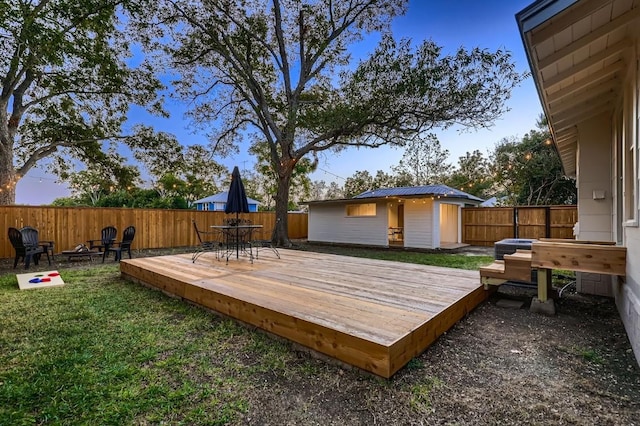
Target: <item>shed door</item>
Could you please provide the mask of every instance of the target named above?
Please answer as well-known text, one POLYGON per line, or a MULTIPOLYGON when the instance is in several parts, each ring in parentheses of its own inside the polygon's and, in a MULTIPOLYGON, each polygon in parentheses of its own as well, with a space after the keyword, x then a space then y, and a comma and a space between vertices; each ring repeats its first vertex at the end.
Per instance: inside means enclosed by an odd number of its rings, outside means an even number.
POLYGON ((440 204, 440 243, 458 243, 458 214, 459 206, 451 204, 440 204))

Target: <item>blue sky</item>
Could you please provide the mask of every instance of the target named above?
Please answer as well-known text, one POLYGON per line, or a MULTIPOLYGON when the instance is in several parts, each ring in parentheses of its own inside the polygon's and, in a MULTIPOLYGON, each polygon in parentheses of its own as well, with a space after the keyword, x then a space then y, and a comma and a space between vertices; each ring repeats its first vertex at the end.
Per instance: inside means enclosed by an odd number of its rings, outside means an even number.
MULTIPOLYGON (((532 0, 411 0, 407 14, 394 21, 393 32, 396 37, 410 38, 417 42, 430 38, 447 51, 454 51, 461 46, 486 48, 490 50, 505 49, 511 52, 518 71, 529 71, 528 65, 514 15, 532 2, 532 0)), ((456 129, 436 132, 443 148, 450 150, 450 162, 456 164, 459 156, 476 149, 486 154, 504 137, 521 137, 535 126, 536 121, 542 110, 532 79, 530 78, 514 90, 507 104, 511 111, 504 115, 491 129, 461 133, 456 129)), ((402 150, 389 148, 367 149, 352 148, 337 155, 329 153, 320 156, 319 169, 310 177, 315 180, 335 181, 341 184, 358 170, 367 170, 374 175, 377 170, 388 172, 398 163, 402 156, 402 150)), ((17 204, 46 204, 58 197, 69 195, 64 185, 55 184, 55 178, 36 168, 18 183, 16 200, 17 204)), ((185 106, 174 100, 168 100, 167 108, 172 112, 169 120, 152 118, 136 113, 130 115, 133 121, 138 120, 154 125, 157 129, 174 133, 183 144, 206 143, 204 136, 191 133, 188 121, 184 118, 185 106)), ((251 169, 255 160, 246 153, 246 148, 241 147, 240 154, 219 161, 232 169, 235 164, 242 168, 251 169)), ((371 38, 357 46, 358 50, 354 52, 354 59, 365 56, 375 45, 377 38, 371 38)))

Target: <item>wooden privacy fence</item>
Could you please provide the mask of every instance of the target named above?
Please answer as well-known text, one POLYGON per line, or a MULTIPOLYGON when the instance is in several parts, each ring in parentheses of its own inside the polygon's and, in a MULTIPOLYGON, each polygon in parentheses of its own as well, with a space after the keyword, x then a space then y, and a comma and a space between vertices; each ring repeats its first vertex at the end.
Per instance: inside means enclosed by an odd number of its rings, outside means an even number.
POLYGON ((578 219, 577 212, 577 206, 524 206, 522 207, 470 207, 462 209, 462 242, 467 244, 483 246, 491 246, 497 241, 508 238, 551 238, 574 239, 573 228, 578 219))
MULTIPOLYGON (((73 248, 77 245, 91 239, 99 239, 102 227, 114 225, 118 230, 118 240, 122 237, 123 230, 130 225, 135 226, 136 232, 133 249, 162 248, 196 246, 197 239, 191 220, 196 221, 200 229, 207 230, 212 225, 221 225, 224 219, 230 217, 223 212, 184 210, 74 207, 29 206, 2 206, 0 210, 0 224, 3 233, 0 239, 0 258, 14 257, 14 251, 7 237, 8 227, 20 228, 24 226, 31 226, 39 229, 39 240, 51 240, 55 242, 56 252, 73 248)), ((239 214, 241 218, 250 219, 253 223, 263 225, 261 237, 269 239, 275 224, 275 212, 258 212, 256 213, 239 214)), ((307 214, 297 213, 289 213, 288 218, 289 238, 307 238, 307 214)))

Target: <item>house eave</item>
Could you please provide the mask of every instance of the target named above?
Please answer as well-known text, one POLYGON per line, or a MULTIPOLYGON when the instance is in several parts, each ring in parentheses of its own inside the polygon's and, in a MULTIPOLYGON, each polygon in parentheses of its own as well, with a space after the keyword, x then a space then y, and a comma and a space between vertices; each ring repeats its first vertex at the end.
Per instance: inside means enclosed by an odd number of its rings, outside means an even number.
POLYGON ((623 78, 640 20, 640 7, 637 2, 584 0, 544 0, 535 2, 517 14, 516 18, 536 89, 548 122, 554 144, 561 158, 565 174, 574 177, 577 169, 578 126, 587 120, 603 114, 612 114, 622 91, 623 78))

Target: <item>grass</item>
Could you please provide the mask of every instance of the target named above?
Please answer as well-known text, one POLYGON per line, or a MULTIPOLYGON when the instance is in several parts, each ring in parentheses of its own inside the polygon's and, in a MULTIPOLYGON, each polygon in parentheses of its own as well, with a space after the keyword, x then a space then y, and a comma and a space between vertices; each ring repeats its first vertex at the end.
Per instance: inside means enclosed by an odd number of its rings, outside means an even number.
POLYGON ((491 264, 494 260, 492 256, 443 253, 421 252, 398 250, 353 247, 341 246, 335 246, 315 245, 312 247, 299 247, 302 249, 348 256, 394 261, 452 268, 472 270, 476 270, 485 265, 491 264))
POLYGON ((0 424, 13 425, 50 423, 57 424, 118 424, 167 422, 174 424, 226 424, 248 408, 243 396, 246 386, 245 376, 257 370, 243 365, 238 354, 259 347, 258 368, 270 368, 283 350, 275 343, 263 342, 264 336, 250 333, 229 320, 222 320, 207 312, 143 287, 121 281, 117 265, 95 269, 63 272, 66 287, 19 292, 14 274, 0 277, 0 388, 0 424))

